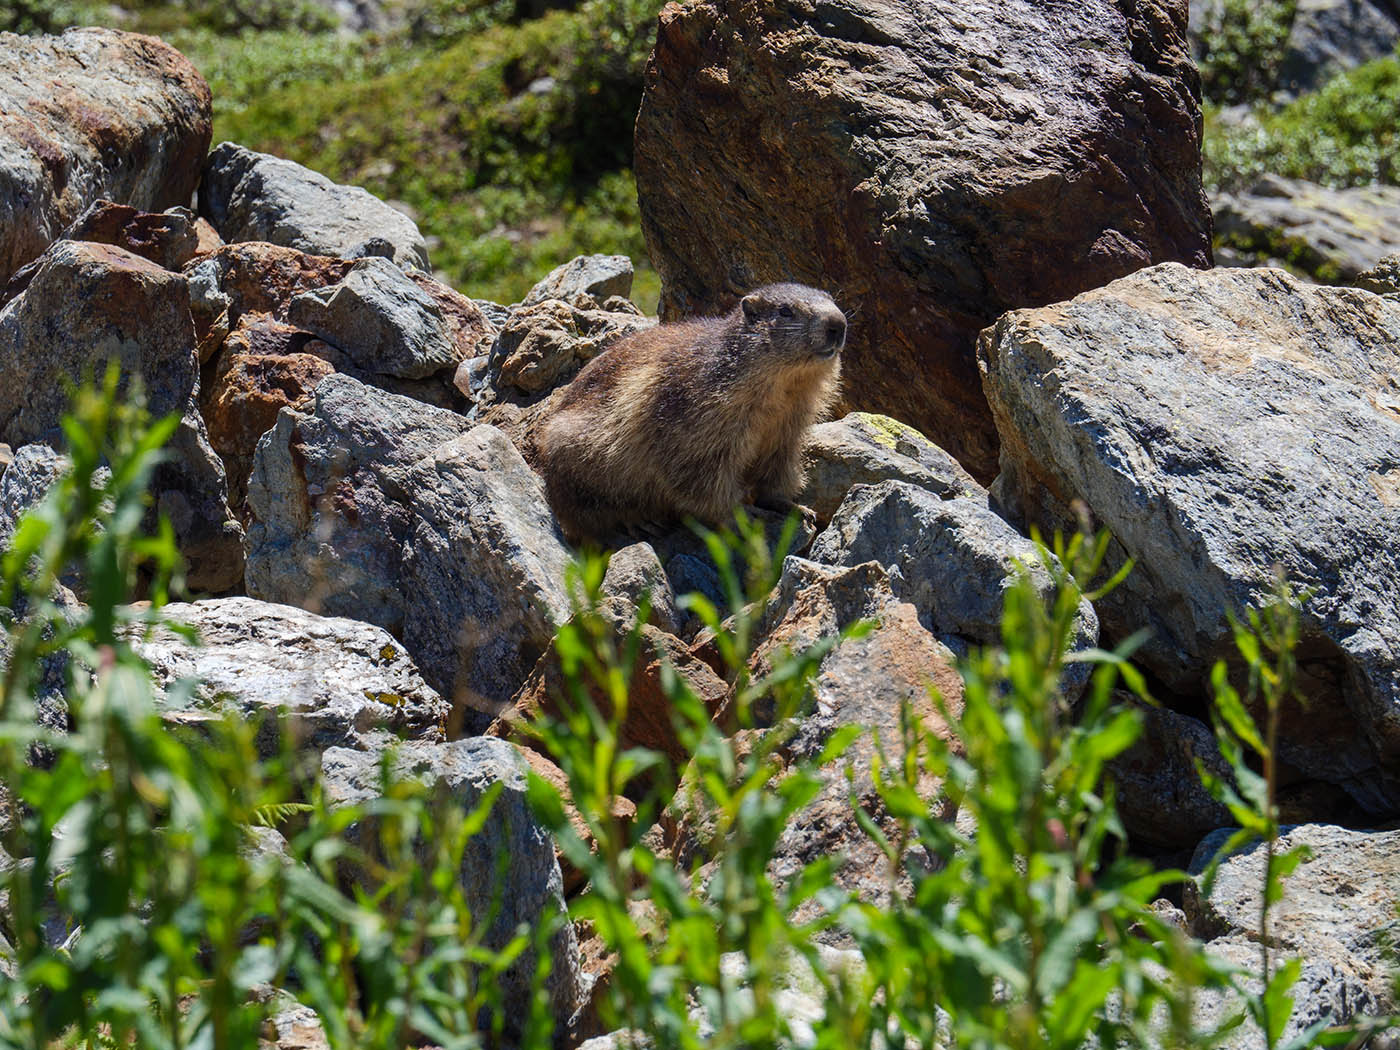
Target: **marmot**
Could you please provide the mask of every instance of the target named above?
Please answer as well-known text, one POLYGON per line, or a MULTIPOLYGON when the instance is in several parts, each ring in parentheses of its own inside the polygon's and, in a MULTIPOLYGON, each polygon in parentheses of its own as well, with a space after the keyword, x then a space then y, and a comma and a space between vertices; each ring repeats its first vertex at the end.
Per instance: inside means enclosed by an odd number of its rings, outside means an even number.
POLYGON ((804 480, 801 453, 804 430, 824 413, 836 395, 847 325, 845 316, 827 293, 798 284, 774 284, 751 291, 727 316, 664 325, 623 338, 585 366, 531 431, 529 457, 544 478, 548 499, 568 540, 608 543, 629 528, 693 517, 709 525, 720 525, 745 501, 773 509, 789 509, 804 480))

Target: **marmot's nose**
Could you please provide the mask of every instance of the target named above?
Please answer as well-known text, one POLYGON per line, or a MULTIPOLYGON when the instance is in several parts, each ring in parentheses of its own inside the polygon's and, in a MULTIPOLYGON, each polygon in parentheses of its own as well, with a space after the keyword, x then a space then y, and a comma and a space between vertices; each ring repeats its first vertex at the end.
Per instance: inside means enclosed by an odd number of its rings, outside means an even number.
POLYGON ((827 317, 825 330, 826 336, 826 346, 840 349, 844 344, 847 326, 844 315, 839 311, 835 311, 827 317))

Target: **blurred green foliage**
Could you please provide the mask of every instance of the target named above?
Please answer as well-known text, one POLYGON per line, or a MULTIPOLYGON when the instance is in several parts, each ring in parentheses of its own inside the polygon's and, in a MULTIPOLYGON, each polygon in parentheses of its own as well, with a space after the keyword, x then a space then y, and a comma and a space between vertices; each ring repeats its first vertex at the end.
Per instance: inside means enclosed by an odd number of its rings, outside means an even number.
POLYGON ((1297 13, 1297 0, 1205 0, 1200 5, 1200 47, 1198 60, 1204 97, 1222 105, 1266 99, 1275 88, 1287 41, 1297 13))
POLYGON ((1207 186, 1217 191, 1243 188, 1267 172, 1343 188, 1375 182, 1395 184, 1400 173, 1395 158, 1400 139, 1400 57, 1388 56, 1339 74, 1320 89, 1274 110, 1260 107, 1243 119, 1222 120, 1219 109, 1207 108, 1204 163, 1207 186))

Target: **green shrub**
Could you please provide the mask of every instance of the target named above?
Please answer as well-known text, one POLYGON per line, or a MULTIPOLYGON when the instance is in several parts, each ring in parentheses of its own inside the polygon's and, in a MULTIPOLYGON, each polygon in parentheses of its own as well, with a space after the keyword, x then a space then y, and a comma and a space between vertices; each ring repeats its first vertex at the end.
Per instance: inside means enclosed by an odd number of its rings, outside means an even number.
MULTIPOLYGON (((830 856, 779 879, 769 869, 779 835, 822 787, 819 768, 839 761, 855 730, 835 733, 819 756, 796 760, 784 750, 807 704, 812 675, 836 638, 781 661, 762 679, 750 679, 747 662, 754 618, 776 575, 753 533, 741 533, 738 545, 751 571, 747 591, 735 566, 735 545, 707 537, 734 608, 727 622, 705 599, 691 598, 690 606, 706 622, 734 678, 740 737, 721 734, 678 675, 662 681, 693 759, 679 784, 680 813, 706 840, 693 859, 677 859, 646 832, 677 788, 662 756, 618 743, 640 636, 617 640, 604 621, 584 610, 560 633, 558 646, 570 688, 564 721, 538 730, 567 773, 592 843, 575 832, 542 781, 534 785, 566 854, 591 880, 573 908, 616 956, 601 1014, 608 1025, 638 1031, 665 1047, 769 1047, 793 1045, 797 1035, 779 991, 805 979, 824 1005, 801 1044, 832 1048, 951 1045, 980 1048, 1118 1046, 1204 1046, 1218 1034, 1193 1030, 1190 1003, 1198 989, 1235 989, 1272 1037, 1287 1019, 1294 966, 1281 969, 1262 998, 1239 991, 1244 975, 1206 955, 1149 907, 1165 886, 1188 878, 1180 871, 1156 871, 1129 856, 1104 770, 1139 734, 1139 714, 1111 701, 1120 681, 1142 694, 1143 682, 1122 651, 1079 654, 1096 665, 1087 695, 1077 707, 1061 692, 1078 605, 1107 548, 1076 539, 1044 562, 1059 587, 1047 609, 1024 578, 1007 596, 1002 647, 972 654, 963 665, 964 707, 945 711, 952 736, 935 734, 907 717, 897 756, 876 773, 880 799, 900 831, 887 836, 852 796, 852 814, 889 860, 889 904, 875 907, 837 890, 830 856), (828 973, 817 941, 840 930, 863 961, 828 973), (626 826, 607 816, 613 797, 639 798, 637 821, 626 826), (976 829, 966 834, 950 821, 945 796, 976 829), (814 901, 820 917, 796 924, 795 909, 814 901), (601 691, 614 717, 605 719, 593 699, 601 691), (938 797, 929 797, 930 778, 943 785, 938 797)), ((591 561, 582 572, 583 592, 596 596, 603 565, 591 561)))
POLYGON ((1202 14, 1199 32, 1202 48, 1198 63, 1202 79, 1202 94, 1213 103, 1228 104, 1257 101, 1268 97, 1276 87, 1279 70, 1297 11, 1297 0, 1206 0, 1201 7, 1202 14))
MULTIPOLYGON (((73 467, 21 522, 3 564, 4 601, 25 613, 10 625, 0 723, 1 841, 10 859, 0 866, 2 963, 15 977, 0 981, 0 1046, 31 1049, 59 1045, 240 1049, 255 1046, 274 1001, 255 993, 264 986, 290 990, 316 1010, 336 1047, 479 1046, 482 1017, 518 1027, 529 1045, 548 1046, 549 1017, 541 994, 527 1017, 503 1018, 496 977, 532 940, 525 930, 500 950, 488 949, 458 881, 465 844, 489 815, 490 799, 469 814, 434 800, 420 784, 394 782, 384 765, 379 803, 334 808, 317 792, 298 794, 307 772, 293 753, 260 763, 252 742, 258 726, 220 719, 180 732, 164 725, 149 671, 134 644, 156 622, 179 563, 169 528, 143 537, 149 476, 178 421, 174 416, 151 425, 138 408, 117 403, 115 371, 101 390, 83 390, 64 426, 73 467), (68 653, 68 732, 43 728, 34 717, 42 662, 68 653), (291 839, 287 855, 253 849, 256 826, 281 823, 291 839), (79 611, 55 598, 57 582, 78 569, 90 604, 79 611), (378 834, 349 837, 346 830, 372 817, 378 834), (139 588, 150 604, 127 604, 139 588)), ((181 703, 189 683, 166 701, 181 703)))
POLYGON ((1305 95, 1273 112, 1258 110, 1243 124, 1225 124, 1208 108, 1203 160, 1207 186, 1215 191, 1243 189, 1266 172, 1338 187, 1356 186, 1376 182, 1395 185, 1400 174, 1395 161, 1400 123, 1400 58, 1389 56, 1339 74, 1319 90, 1305 95))

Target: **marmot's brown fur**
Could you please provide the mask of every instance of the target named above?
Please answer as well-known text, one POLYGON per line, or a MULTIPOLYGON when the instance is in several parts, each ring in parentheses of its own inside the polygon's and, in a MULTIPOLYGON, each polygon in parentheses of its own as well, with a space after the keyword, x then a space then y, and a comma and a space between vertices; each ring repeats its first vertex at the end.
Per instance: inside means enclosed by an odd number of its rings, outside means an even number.
POLYGON ((804 482, 801 454, 803 433, 827 408, 836 395, 847 318, 825 292, 796 284, 775 284, 756 289, 725 317, 663 325, 622 339, 589 363, 532 429, 529 458, 544 477, 549 501, 568 540, 610 542, 631 526, 671 522, 690 516, 710 525, 722 524, 744 501, 775 509, 788 507, 804 482))

